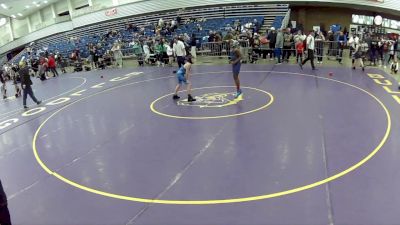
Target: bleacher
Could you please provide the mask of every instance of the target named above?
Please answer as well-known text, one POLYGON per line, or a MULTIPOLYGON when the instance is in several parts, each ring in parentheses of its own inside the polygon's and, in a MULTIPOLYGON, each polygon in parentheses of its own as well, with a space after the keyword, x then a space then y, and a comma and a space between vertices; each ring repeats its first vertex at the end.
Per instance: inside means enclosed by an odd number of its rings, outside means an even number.
MULTIPOLYGON (((261 5, 239 5, 205 8, 187 9, 178 13, 183 21, 192 18, 206 18, 206 22, 202 25, 203 29, 200 33, 196 30, 197 23, 190 23, 185 26, 179 27, 175 34, 181 34, 186 33, 190 34, 194 32, 197 37, 206 36, 210 30, 218 31, 223 29, 227 23, 232 23, 239 18, 242 25, 247 22, 250 22, 256 19, 262 24, 266 21, 270 21, 274 18, 272 26, 279 27, 279 23, 282 23, 283 18, 288 10, 288 4, 269 4, 261 5)), ((132 40, 133 34, 125 30, 127 24, 134 24, 140 26, 148 24, 154 24, 158 22, 159 18, 163 18, 166 22, 177 17, 177 11, 172 11, 161 13, 136 16, 121 20, 122 19, 79 28, 69 32, 62 33, 36 41, 34 48, 41 49, 45 46, 48 46, 48 51, 51 52, 59 51, 65 57, 69 55, 75 48, 79 48, 83 57, 85 57, 89 54, 86 47, 88 43, 96 43, 100 41, 102 35, 111 30, 120 30, 124 40, 132 40), (81 40, 77 43, 73 43, 68 40, 72 37, 81 40)), ((115 39, 110 39, 100 51, 105 51, 110 48, 115 39)), ((145 28, 145 36, 151 36, 155 34, 150 29, 145 28)), ((21 54, 18 58, 14 58, 12 61, 17 62, 25 54, 21 54)), ((271 24, 263 24, 268 26, 271 24)))

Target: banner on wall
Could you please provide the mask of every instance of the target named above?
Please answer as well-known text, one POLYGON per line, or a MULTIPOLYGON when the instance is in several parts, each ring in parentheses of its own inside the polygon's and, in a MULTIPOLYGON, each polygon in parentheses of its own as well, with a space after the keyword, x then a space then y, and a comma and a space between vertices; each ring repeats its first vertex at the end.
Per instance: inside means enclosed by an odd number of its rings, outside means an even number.
POLYGON ((293 28, 297 28, 296 25, 297 27, 297 22, 295 21, 291 21, 292 27, 293 28))
POLYGON ((318 33, 320 32, 320 26, 313 26, 313 30, 318 33))
POLYGON ((108 10, 105 12, 106 17, 107 16, 113 16, 117 14, 117 8, 113 8, 108 10))

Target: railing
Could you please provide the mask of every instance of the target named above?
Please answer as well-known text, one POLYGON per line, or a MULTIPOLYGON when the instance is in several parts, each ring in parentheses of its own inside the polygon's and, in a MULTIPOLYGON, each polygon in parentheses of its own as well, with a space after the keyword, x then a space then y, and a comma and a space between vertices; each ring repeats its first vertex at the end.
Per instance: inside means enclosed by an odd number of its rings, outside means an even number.
MULTIPOLYGON (((222 41, 224 42, 210 42, 202 43, 200 49, 199 47, 196 53, 196 54, 200 56, 229 56, 231 52, 232 48, 230 43, 226 41, 222 41)), ((239 43, 242 50, 245 50, 249 48, 249 42, 246 40, 240 40, 239 43)))
POLYGON ((19 63, 15 61, 17 60, 16 59, 20 58, 19 57, 27 52, 26 48, 20 52, 16 55, 10 60, 8 61, 11 63, 19 63))
POLYGON ((282 23, 282 27, 280 28, 285 29, 287 26, 288 28, 289 21, 290 23, 291 9, 289 9, 286 14, 284 18, 282 23))
MULTIPOLYGON (((302 50, 298 49, 296 43, 292 42, 284 44, 283 48, 270 48, 269 44, 264 44, 257 47, 249 47, 249 55, 250 61, 255 61, 262 56, 263 58, 267 58, 268 55, 271 58, 279 58, 284 61, 290 59, 291 56, 296 57, 297 61, 298 61, 307 57, 308 52, 305 47, 302 50)), ((350 58, 354 56, 354 50, 349 46, 342 42, 334 41, 332 42, 328 41, 316 40, 315 43, 314 56, 318 62, 322 62, 324 60, 336 60, 341 63, 344 58, 346 57, 350 58)), ((360 52, 361 56, 365 59, 370 59, 371 51, 366 47, 364 46, 360 48, 360 52)), ((373 54, 376 55, 376 59, 378 59, 378 52, 373 54)))

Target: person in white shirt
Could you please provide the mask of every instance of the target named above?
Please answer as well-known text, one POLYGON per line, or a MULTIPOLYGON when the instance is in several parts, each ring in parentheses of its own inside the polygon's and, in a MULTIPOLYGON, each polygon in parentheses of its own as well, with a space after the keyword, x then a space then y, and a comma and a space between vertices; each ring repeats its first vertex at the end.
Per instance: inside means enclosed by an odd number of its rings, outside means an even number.
POLYGON ((356 43, 359 44, 359 40, 358 35, 357 37, 354 33, 352 36, 351 34, 350 40, 349 38, 348 44, 350 47, 350 57, 352 57, 352 61, 353 65, 355 61, 354 57, 354 54, 353 54, 355 51, 356 43))
POLYGON ((164 27, 164 22, 162 18, 160 18, 158 22, 158 26, 160 27, 164 27))
POLYGON ((307 53, 308 53, 307 57, 303 62, 299 63, 299 67, 300 65, 301 69, 303 69, 303 65, 309 60, 311 61, 311 65, 313 70, 315 70, 314 59, 315 41, 314 37, 315 35, 314 31, 310 31, 309 35, 308 35, 306 43, 307 43, 307 53))
POLYGON ((359 42, 359 40, 358 38, 356 42, 355 39, 353 44, 354 46, 354 54, 351 56, 353 57, 352 64, 353 70, 355 70, 357 61, 364 72, 365 68, 363 61, 362 54, 362 46, 359 42))
POLYGON ((176 24, 176 22, 173 18, 171 21, 171 27, 174 28, 175 28, 176 24))
POLYGON ((165 46, 167 50, 168 60, 169 58, 168 65, 171 66, 172 66, 173 56, 174 55, 173 50, 168 43, 165 43, 164 46, 165 46))
POLYGON ((113 53, 115 61, 115 66, 121 68, 122 68, 122 62, 123 64, 122 60, 123 56, 121 49, 121 46, 119 42, 117 41, 116 40, 111 50, 113 53))
POLYGON ((136 43, 134 39, 131 39, 133 40, 129 43, 129 47, 132 47, 136 45, 136 43))
POLYGON ((178 67, 181 68, 181 67, 184 63, 184 59, 186 55, 186 51, 185 46, 183 42, 177 38, 175 38, 174 41, 173 49, 174 55, 175 55, 177 59, 178 67))

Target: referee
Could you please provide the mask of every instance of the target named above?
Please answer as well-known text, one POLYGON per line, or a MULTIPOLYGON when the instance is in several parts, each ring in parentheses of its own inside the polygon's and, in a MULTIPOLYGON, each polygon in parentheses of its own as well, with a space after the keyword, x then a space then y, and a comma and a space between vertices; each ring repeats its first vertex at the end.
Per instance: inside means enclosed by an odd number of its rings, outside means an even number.
POLYGON ((310 32, 307 38, 307 49, 308 55, 307 53, 307 58, 300 63, 299 65, 303 70, 303 66, 309 59, 311 62, 312 70, 315 70, 314 59, 315 41, 314 37, 315 35, 314 31, 310 31, 310 32))

